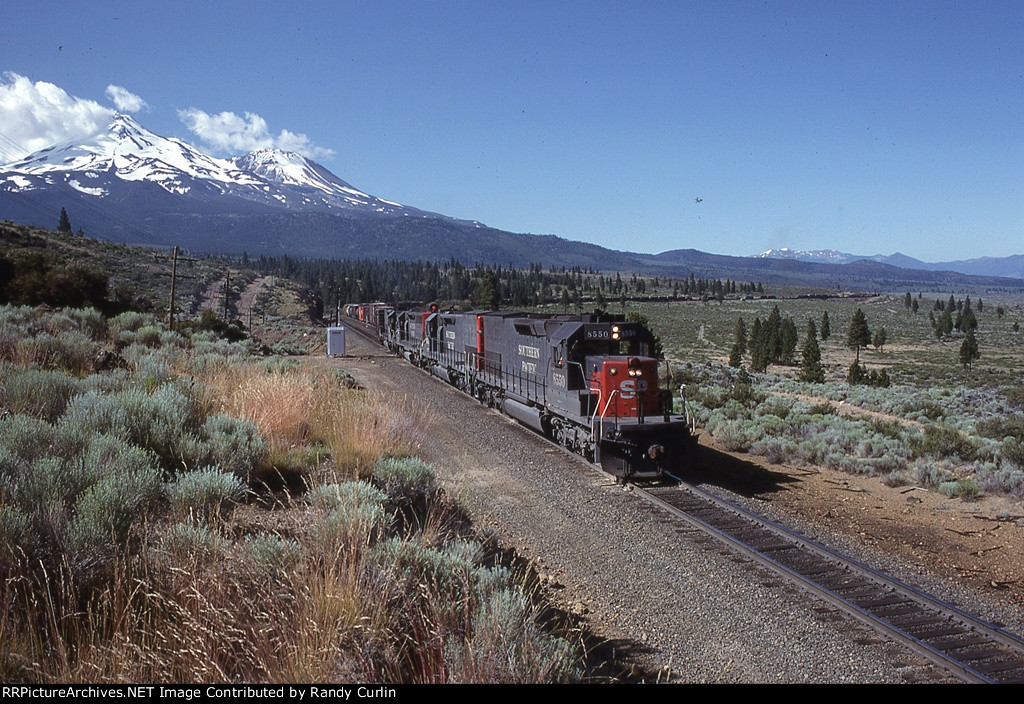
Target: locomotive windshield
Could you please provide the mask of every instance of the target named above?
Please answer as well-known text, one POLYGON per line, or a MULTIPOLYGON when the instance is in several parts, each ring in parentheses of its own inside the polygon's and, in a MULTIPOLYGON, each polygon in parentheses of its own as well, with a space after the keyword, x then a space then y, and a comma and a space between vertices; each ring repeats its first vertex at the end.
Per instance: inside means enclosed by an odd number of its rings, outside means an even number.
POLYGON ((650 333, 640 325, 625 323, 611 323, 609 324, 589 324, 585 326, 582 344, 579 351, 588 356, 597 355, 625 355, 650 356, 652 348, 650 333))
POLYGON ((586 341, 573 349, 574 354, 580 354, 584 356, 612 356, 621 355, 650 356, 651 344, 646 340, 638 339, 630 340, 586 341))
POLYGON ((617 354, 622 355, 651 356, 651 346, 648 341, 640 339, 634 340, 623 340, 619 342, 619 348, 617 354))

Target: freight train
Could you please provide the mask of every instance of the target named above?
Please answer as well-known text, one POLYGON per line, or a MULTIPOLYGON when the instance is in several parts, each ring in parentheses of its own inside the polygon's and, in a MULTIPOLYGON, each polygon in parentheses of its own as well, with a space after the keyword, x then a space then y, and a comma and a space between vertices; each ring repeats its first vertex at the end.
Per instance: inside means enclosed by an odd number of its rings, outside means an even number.
POLYGON ((545 315, 488 311, 448 312, 438 309, 375 303, 347 305, 345 314, 375 332, 381 344, 489 406, 498 409, 559 444, 596 463, 619 480, 655 479, 682 469, 688 450, 695 442, 694 430, 684 416, 674 414, 671 391, 659 389, 657 360, 651 356, 654 338, 643 325, 607 314, 545 315))

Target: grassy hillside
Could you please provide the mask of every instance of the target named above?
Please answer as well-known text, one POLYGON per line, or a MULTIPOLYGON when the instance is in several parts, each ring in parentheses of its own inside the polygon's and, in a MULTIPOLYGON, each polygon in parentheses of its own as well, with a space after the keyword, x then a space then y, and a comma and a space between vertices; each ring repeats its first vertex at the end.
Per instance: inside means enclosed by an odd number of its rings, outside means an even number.
MULTIPOLYGON (((33 304, 45 301, 46 292, 33 277, 34 272, 28 270, 22 280, 17 279, 19 264, 30 263, 45 273, 58 272, 70 266, 86 267, 102 274, 107 280, 105 299, 110 310, 166 311, 170 297, 172 265, 170 248, 153 248, 131 247, 102 240, 73 236, 0 221, 0 256, 15 270, 7 281, 4 302, 33 304)), ((209 283, 220 275, 225 263, 209 258, 196 257, 183 253, 178 261, 176 295, 178 309, 192 313, 209 283)))

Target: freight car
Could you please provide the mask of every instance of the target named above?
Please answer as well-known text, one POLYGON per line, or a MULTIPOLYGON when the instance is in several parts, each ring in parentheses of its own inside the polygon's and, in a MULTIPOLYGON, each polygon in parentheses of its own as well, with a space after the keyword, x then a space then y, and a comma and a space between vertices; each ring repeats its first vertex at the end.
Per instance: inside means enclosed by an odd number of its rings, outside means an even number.
POLYGON ((497 408, 554 441, 596 463, 619 479, 651 479, 679 470, 695 437, 685 417, 673 414, 671 391, 658 389, 658 361, 651 356, 653 337, 643 325, 606 314, 552 316, 490 311, 444 312, 433 306, 426 310, 377 303, 346 306, 345 314, 376 331, 379 341, 386 347, 489 406, 497 408))

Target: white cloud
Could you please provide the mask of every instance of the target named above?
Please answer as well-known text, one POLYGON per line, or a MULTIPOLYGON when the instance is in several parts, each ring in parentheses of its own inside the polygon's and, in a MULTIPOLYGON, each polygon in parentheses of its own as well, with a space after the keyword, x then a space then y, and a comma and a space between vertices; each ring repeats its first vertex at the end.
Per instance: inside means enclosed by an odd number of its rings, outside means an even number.
MULTIPOLYGON (((115 110, 98 102, 73 96, 54 84, 42 81, 35 82, 14 72, 0 73, 0 164, 12 162, 41 149, 64 142, 82 141, 103 132, 115 115, 115 110)), ((321 159, 334 157, 334 151, 313 144, 307 135, 282 130, 275 135, 261 116, 251 113, 240 116, 231 112, 212 114, 193 108, 177 112, 186 126, 211 148, 234 154, 265 148, 275 148, 295 152, 311 158, 321 159)), ((109 84, 105 94, 120 112, 132 112, 148 109, 146 101, 122 87, 109 84)))
POLYGON ((94 101, 72 96, 54 84, 41 81, 36 82, 12 72, 4 72, 0 81, 0 135, 0 162, 14 161, 30 153, 61 142, 79 140, 95 135, 105 129, 114 115, 114 111, 94 101))
POLYGON ((120 112, 127 113, 131 113, 140 111, 149 107, 145 100, 122 87, 111 84, 106 88, 106 94, 120 112))
POLYGON ((309 158, 320 159, 334 157, 335 151, 314 145, 307 135, 293 133, 284 129, 276 136, 271 132, 265 120, 257 114, 246 112, 244 117, 227 111, 212 115, 196 108, 178 110, 179 117, 189 130, 195 134, 209 146, 220 151, 230 153, 249 152, 261 149, 278 149, 295 152, 309 158))

